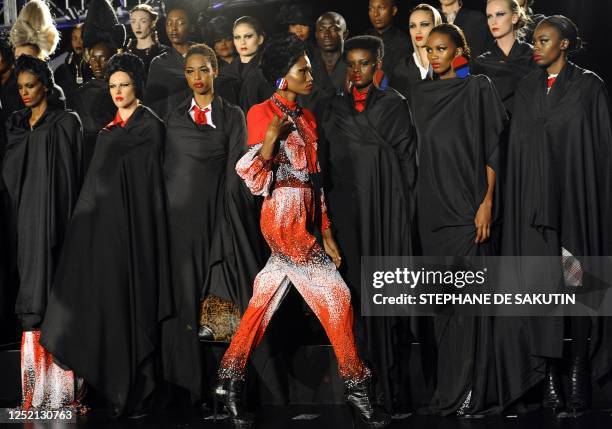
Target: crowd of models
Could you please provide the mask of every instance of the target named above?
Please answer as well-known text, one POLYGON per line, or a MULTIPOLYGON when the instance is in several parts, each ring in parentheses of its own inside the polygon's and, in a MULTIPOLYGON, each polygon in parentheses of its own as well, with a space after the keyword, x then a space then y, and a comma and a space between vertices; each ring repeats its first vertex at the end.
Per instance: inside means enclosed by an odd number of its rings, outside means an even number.
POLYGON ((469 10, 458 0, 416 5, 400 28, 393 24, 398 8, 394 0, 369 0, 370 31, 350 38, 346 19, 332 10, 314 18, 308 6, 283 5, 277 18, 283 31, 269 38, 258 18, 245 15, 233 21, 221 14, 203 22, 190 2, 168 1, 165 6, 166 47, 156 32, 158 12, 145 3, 132 8, 128 32, 106 0, 90 0, 88 17, 71 31, 71 50, 53 72, 49 62, 60 38, 47 4, 40 0, 26 2, 10 32, 1 42, 0 229, 2 321, 16 316, 21 343, 22 408, 83 410, 84 387, 91 386, 122 416, 137 417, 151 413, 163 402, 162 391, 181 391, 193 405, 211 398, 224 404, 235 427, 250 427, 255 421, 246 404, 246 376, 250 354, 264 340, 266 329, 292 285, 320 322, 332 345, 348 403, 367 427, 385 427, 393 414, 411 409, 408 357, 412 341, 428 344, 435 390, 429 411, 441 415, 487 415, 519 409, 523 397, 537 387, 543 408, 578 414, 590 407, 591 388, 612 370, 612 323, 608 317, 525 318, 441 316, 428 318, 362 317, 360 307, 361 255, 475 256, 480 255, 552 256, 564 261, 560 279, 570 286, 596 287, 596 280, 579 271, 571 283, 566 274, 582 257, 612 255, 612 138, 609 100, 603 80, 569 60, 582 46, 577 26, 567 17, 534 15, 531 0, 483 0, 483 11, 469 10), (200 302, 212 294, 240 308, 241 321, 219 366, 217 384, 205 383, 200 343, 200 302), (569 373, 569 385, 564 391, 560 373, 569 373))

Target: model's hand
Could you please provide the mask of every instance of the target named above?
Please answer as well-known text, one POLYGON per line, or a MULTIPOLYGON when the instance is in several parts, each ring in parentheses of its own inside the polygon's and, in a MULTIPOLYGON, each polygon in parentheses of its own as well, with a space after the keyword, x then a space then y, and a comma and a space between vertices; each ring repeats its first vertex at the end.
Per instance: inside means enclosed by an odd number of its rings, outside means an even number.
POLYGON ((490 228, 492 216, 492 203, 485 200, 480 206, 478 210, 475 218, 476 234, 475 243, 477 244, 484 243, 490 236, 490 228))
POLYGON ((279 139, 285 137, 290 131, 293 125, 286 115, 281 118, 275 114, 267 129, 264 139, 263 146, 260 152, 263 159, 268 160, 273 158, 277 143, 279 139))
POLYGON ((324 249, 326 253, 332 260, 338 269, 340 267, 342 259, 340 255, 340 251, 338 246, 334 239, 330 229, 328 228, 323 234, 323 239, 324 249))

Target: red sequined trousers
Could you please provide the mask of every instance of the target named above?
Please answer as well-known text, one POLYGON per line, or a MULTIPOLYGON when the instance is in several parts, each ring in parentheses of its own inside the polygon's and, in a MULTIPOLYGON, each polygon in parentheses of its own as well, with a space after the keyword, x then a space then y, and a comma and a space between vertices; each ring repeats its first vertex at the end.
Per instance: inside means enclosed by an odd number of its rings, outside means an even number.
MULTIPOLYGON (((315 209, 315 194, 310 184, 295 179, 300 174, 292 175, 290 170, 296 168, 288 160, 296 158, 294 151, 301 151, 304 147, 287 145, 283 142, 280 149, 281 155, 275 159, 283 164, 276 173, 274 188, 270 193, 273 176, 270 162, 264 162, 259 155, 260 144, 253 147, 237 164, 237 170, 253 194, 266 196, 261 213, 261 227, 264 237, 272 250, 272 254, 266 265, 256 278, 254 283, 253 294, 236 333, 220 365, 219 378, 243 379, 248 358, 254 346, 259 344, 273 315, 279 307, 291 284, 296 288, 323 326, 337 357, 339 374, 348 386, 368 378, 370 372, 358 355, 353 335, 353 315, 350 292, 333 263, 310 232, 308 226, 313 224, 315 209)), ((329 225, 325 213, 323 223, 329 225)))
POLYGON ((54 363, 52 355, 40 345, 40 331, 27 331, 22 334, 21 357, 22 401, 22 409, 27 410, 31 408, 52 409, 60 409, 75 405, 75 380, 73 372, 69 370, 64 370, 54 363))

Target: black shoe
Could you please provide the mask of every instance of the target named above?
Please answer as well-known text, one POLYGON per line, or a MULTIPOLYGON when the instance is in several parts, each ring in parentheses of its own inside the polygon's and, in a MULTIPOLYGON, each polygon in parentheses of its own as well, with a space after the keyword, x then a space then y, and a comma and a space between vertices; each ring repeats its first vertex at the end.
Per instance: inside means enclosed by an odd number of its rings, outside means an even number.
POLYGON ((244 381, 229 379, 225 379, 220 381, 214 391, 214 415, 216 421, 217 413, 217 402, 219 401, 223 403, 232 421, 234 428, 238 428, 242 429, 251 428, 254 422, 253 415, 246 411, 244 396, 244 381))
POLYGON ((390 424, 391 420, 389 415, 381 410, 379 408, 373 401, 373 396, 371 392, 370 379, 368 379, 346 388, 345 393, 345 399, 353 408, 354 412, 358 414, 361 421, 370 428, 383 428, 390 424))
POLYGON ((580 413, 588 408, 590 400, 590 376, 585 358, 577 356, 572 359, 569 375, 569 384, 570 382, 567 404, 568 409, 574 414, 580 413))
POLYGON ((547 366, 543 400, 542 405, 544 409, 552 409, 553 413, 556 414, 556 412, 564 407, 564 402, 560 378, 558 372, 557 365, 549 360, 547 366))

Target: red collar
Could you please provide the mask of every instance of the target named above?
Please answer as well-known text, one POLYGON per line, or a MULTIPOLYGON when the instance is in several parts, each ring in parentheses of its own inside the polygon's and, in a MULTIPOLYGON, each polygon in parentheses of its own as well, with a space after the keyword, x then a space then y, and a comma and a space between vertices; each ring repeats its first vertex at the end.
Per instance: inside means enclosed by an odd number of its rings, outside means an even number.
POLYGON ((359 112, 363 112, 365 109, 366 102, 370 87, 369 85, 368 87, 365 91, 361 92, 358 91, 356 87, 352 87, 352 93, 354 101, 355 109, 359 112))
POLYGON ((124 128, 127 122, 127 120, 125 121, 122 119, 120 115, 118 109, 115 117, 112 122, 111 122, 105 127, 108 129, 109 129, 117 125, 122 126, 120 127, 124 128))

